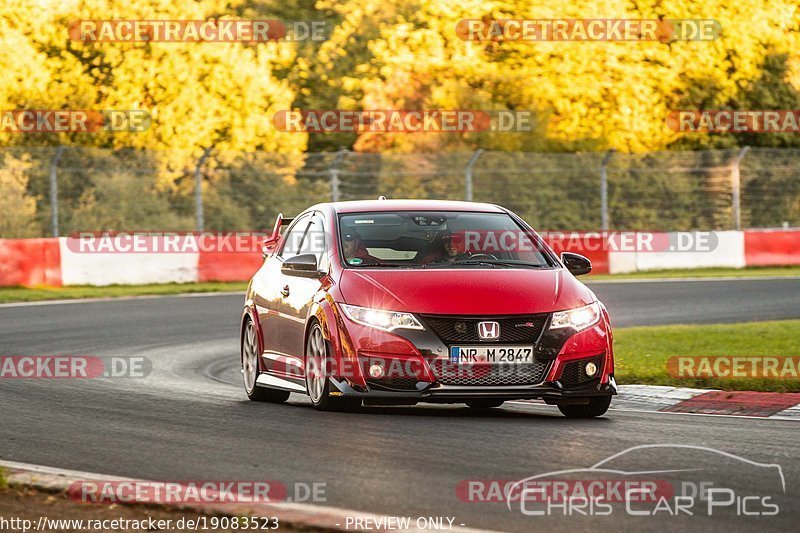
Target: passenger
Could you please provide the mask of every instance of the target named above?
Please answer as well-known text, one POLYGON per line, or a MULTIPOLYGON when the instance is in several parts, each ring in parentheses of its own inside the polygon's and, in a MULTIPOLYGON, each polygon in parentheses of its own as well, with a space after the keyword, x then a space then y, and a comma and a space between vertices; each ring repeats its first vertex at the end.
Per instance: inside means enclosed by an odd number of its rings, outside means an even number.
POLYGON ((346 262, 353 265, 372 264, 382 264, 381 260, 371 255, 363 244, 360 235, 354 231, 347 231, 342 234, 342 240, 343 250, 346 262))

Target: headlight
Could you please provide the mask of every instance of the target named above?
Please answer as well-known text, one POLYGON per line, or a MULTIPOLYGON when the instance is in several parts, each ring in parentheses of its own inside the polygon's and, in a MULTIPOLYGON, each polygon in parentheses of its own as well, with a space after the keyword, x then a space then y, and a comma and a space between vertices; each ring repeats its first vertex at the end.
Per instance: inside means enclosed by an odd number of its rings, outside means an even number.
POLYGON ((414 315, 410 313, 381 310, 350 305, 340 304, 348 318, 357 323, 387 331, 392 331, 396 329, 406 329, 423 330, 424 328, 414 315))
POLYGON ((571 310, 558 312, 554 313, 550 325, 550 329, 556 329, 570 327, 578 331, 585 329, 595 324, 599 321, 601 314, 600 304, 596 302, 589 305, 571 310))

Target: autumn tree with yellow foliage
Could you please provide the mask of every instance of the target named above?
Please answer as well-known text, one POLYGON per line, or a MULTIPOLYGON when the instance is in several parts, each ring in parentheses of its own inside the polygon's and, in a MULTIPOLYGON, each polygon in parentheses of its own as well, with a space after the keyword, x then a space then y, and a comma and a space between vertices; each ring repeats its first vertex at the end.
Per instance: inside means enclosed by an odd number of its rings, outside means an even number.
MULTIPOLYGON (((273 212, 256 205, 277 203, 276 196, 303 198, 293 191, 310 185, 295 175, 305 164, 302 153, 346 149, 375 153, 469 151, 479 148, 502 151, 591 152, 613 150, 632 152, 738 146, 800 146, 800 135, 680 134, 666 127, 666 115, 673 109, 800 109, 800 10, 795 0, 663 1, 602 0, 598 1, 444 0, 232 0, 222 3, 212 0, 5 0, 0 17, 0 109, 142 109, 151 112, 152 125, 141 133, 0 134, 3 146, 75 146, 63 184, 67 230, 91 223, 102 227, 132 224, 143 216, 140 206, 130 205, 122 213, 98 207, 101 197, 112 198, 133 179, 146 181, 143 189, 156 191, 146 217, 170 208, 163 220, 182 227, 190 223, 194 165, 205 150, 212 146, 216 154, 205 169, 211 226, 267 225, 263 218, 273 212), (531 110, 536 116, 535 128, 528 133, 377 134, 361 133, 314 134, 278 132, 271 122, 275 112, 289 109, 452 109, 531 110), (723 28, 714 41, 597 42, 466 41, 455 31, 460 20, 523 19, 716 19, 723 28), (69 39, 68 26, 75 20, 205 20, 224 19, 324 20, 329 28, 325 42, 214 43, 168 42, 80 42, 69 39), (104 174, 80 163, 84 147, 123 150, 146 169, 98 185, 104 174), (260 201, 250 203, 230 178, 235 168, 258 174, 247 154, 260 150, 290 156, 291 166, 253 179, 252 192, 260 201), (248 212, 231 217, 231 205, 249 204, 248 212)), ((14 190, 27 189, 22 206, 35 199, 38 224, 47 228, 47 183, 44 174, 21 170, 15 165, 14 190)), ((19 226, 29 234, 29 212, 19 226)))

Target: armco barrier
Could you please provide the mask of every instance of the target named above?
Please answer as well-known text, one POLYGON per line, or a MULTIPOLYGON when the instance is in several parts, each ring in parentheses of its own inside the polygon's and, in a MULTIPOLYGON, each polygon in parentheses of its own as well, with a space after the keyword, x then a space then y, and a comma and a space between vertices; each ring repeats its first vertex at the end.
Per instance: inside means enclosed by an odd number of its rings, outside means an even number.
MULTIPOLYGON (((156 253, 84 252, 67 243, 67 238, 52 239, 0 239, 0 286, 36 286, 132 284, 211 281, 247 281, 258 268, 263 258, 255 245, 247 252, 222 252, 156 253)), ((717 240, 713 249, 698 251, 619 251, 604 245, 600 234, 586 234, 581 237, 586 246, 583 250, 570 247, 570 251, 582 253, 591 259, 596 273, 620 273, 644 270, 785 265, 800 265, 800 229, 785 230, 759 230, 714 232, 717 240)), ((675 234, 658 234, 668 241, 675 234)), ((560 253, 560 243, 553 241, 553 247, 560 253)))

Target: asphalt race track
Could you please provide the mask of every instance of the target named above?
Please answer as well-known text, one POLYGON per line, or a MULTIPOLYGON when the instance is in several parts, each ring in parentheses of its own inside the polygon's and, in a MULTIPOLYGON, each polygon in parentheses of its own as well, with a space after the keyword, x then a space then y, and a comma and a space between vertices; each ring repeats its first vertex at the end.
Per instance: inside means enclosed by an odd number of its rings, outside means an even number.
MULTIPOLYGON (((485 413, 459 406, 365 408, 355 414, 319 413, 303 397, 295 395, 284 406, 247 402, 238 370, 238 326, 241 296, 204 295, 45 305, 0 306, 1 355, 51 355, 146 356, 152 363, 152 373, 144 379, 40 380, 0 380, 0 459, 120 476, 160 480, 278 480, 291 489, 295 483, 325 483, 326 505, 395 516, 455 516, 455 525, 494 530, 529 531, 546 527, 573 530, 621 528, 650 530, 685 529, 713 531, 794 530, 800 516, 798 442, 800 427, 791 421, 712 416, 643 413, 613 410, 603 419, 570 422, 551 407, 515 404, 485 413), (529 516, 502 503, 464 502, 455 490, 465 480, 516 480, 552 471, 588 467, 627 448, 644 444, 686 444, 714 448, 754 462, 780 465, 786 484, 777 516, 742 517, 731 507, 709 515, 642 517, 626 513, 624 505, 609 516, 529 516)), ((711 323, 800 317, 800 279, 764 280, 612 283, 592 284, 592 289, 606 302, 616 326, 669 323, 711 323)), ((703 472, 717 485, 735 487, 737 496, 775 487, 775 470, 738 462, 728 464, 712 453, 666 450, 659 453, 631 454, 621 470, 638 472, 660 470, 666 465, 703 472)), ((592 479, 609 477, 594 473, 592 479)))
POLYGON ((800 317, 800 278, 784 278, 780 279, 751 279, 672 281, 601 282, 588 285, 607 306, 614 326, 619 327, 643 325, 678 324, 706 324, 788 319, 800 317))

